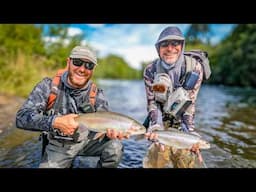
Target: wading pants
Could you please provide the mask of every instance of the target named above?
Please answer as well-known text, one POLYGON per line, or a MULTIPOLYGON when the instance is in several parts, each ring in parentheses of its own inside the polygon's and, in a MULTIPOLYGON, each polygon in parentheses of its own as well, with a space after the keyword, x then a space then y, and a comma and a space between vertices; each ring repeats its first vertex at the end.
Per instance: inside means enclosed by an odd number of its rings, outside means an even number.
POLYGON ((48 138, 49 142, 46 147, 45 152, 40 163, 39 168, 68 168, 72 167, 72 163, 77 155, 88 156, 98 156, 100 157, 96 167, 101 168, 116 168, 121 160, 123 152, 123 148, 122 143, 118 140, 114 139, 112 140, 106 137, 106 136, 102 139, 91 140, 94 134, 83 133, 83 134, 80 138, 77 143, 69 141, 62 141, 48 138))

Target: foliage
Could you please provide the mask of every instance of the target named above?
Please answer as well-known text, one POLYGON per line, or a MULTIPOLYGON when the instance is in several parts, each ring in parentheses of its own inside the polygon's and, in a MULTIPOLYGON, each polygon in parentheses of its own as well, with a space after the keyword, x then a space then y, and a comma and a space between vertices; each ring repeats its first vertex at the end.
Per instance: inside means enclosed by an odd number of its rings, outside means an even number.
POLYGON ((33 56, 28 56, 18 52, 17 55, 9 60, 8 64, 3 65, 0 69, 1 76, 0 77, 1 86, 0 87, 0 92, 4 92, 21 96, 27 96, 28 94, 32 89, 35 84, 36 83, 40 81, 43 77, 47 75, 47 70, 46 72, 43 68, 42 61, 41 61, 37 59, 33 56))
POLYGON ((256 24, 242 24, 236 26, 230 36, 227 37, 222 43, 218 45, 215 55, 215 61, 214 76, 217 77, 215 82, 229 85, 233 85, 247 87, 249 86, 256 87, 256 81, 254 72, 256 71, 256 32, 255 34, 256 28, 256 24))
POLYGON ((31 24, 0 24, 0 51, 2 56, 8 56, 13 57, 17 55, 19 51, 25 54, 30 55, 44 55, 45 53, 44 45, 41 34, 42 34, 42 29, 31 24))
POLYGON ((111 54, 104 58, 99 59, 98 64, 98 65, 95 70, 94 77, 97 78, 102 78, 121 79, 137 79, 141 78, 141 76, 140 71, 137 70, 130 67, 124 60, 124 59, 118 56, 111 54))
POLYGON ((202 39, 203 39, 204 36, 206 40, 209 45, 209 34, 211 33, 210 29, 209 24, 191 24, 186 34, 186 42, 193 45, 196 44, 203 43, 202 39))
POLYGON ((71 49, 77 45, 80 45, 84 35, 83 33, 78 34, 74 35, 68 35, 68 29, 69 25, 67 24, 54 24, 50 25, 43 26, 44 28, 48 28, 48 31, 43 36, 47 36, 52 38, 47 42, 45 44, 47 61, 44 63, 46 67, 50 67, 51 69, 62 68, 66 65, 66 60, 69 54, 71 49))

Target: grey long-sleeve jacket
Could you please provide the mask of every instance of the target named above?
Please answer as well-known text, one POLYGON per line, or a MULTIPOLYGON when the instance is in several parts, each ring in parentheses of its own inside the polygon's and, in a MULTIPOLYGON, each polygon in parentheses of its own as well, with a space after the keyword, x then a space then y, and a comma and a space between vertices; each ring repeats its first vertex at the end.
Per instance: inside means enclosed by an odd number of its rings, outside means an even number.
MULTIPOLYGON (((71 113, 83 113, 86 105, 89 104, 89 91, 92 83, 90 80, 85 87, 81 89, 72 89, 67 83, 67 72, 62 75, 61 81, 62 85, 62 93, 63 97, 58 99, 61 99, 60 105, 59 109, 58 114, 50 114, 46 112, 48 98, 50 94, 52 78, 45 78, 35 86, 27 99, 22 106, 17 112, 16 117, 16 127, 28 130, 37 131, 49 131, 52 129, 52 125, 53 121, 56 116, 61 114, 63 115, 71 113)), ((105 98, 102 89, 97 88, 97 92, 95 106, 94 106, 96 111, 108 111, 108 103, 105 98)))

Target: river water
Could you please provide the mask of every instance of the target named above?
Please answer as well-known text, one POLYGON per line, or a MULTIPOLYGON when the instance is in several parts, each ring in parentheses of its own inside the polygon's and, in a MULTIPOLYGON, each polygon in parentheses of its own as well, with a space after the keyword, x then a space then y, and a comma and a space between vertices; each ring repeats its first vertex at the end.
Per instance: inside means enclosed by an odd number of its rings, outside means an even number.
MULTIPOLYGON (((256 162, 256 90, 244 89, 231 87, 207 85, 203 85, 199 93, 196 106, 196 117, 195 121, 197 131, 203 136, 201 137, 211 143, 211 148, 206 150, 202 150, 202 154, 207 168, 256 168, 256 162)), ((41 144, 38 140, 38 132, 25 131, 15 128, 14 119, 13 117, 9 123, 4 123, 0 126, 6 126, 4 132, 0 133, 0 167, 5 168, 36 168, 39 164, 41 153, 41 144)), ((109 100, 110 110, 125 114, 137 120, 142 123, 146 115, 146 98, 144 85, 142 81, 100 80, 99 79, 98 86, 104 89, 105 96, 109 100)), ((143 158, 146 153, 148 147, 151 143, 146 140, 136 141, 132 139, 123 140, 124 150, 123 158, 118 168, 141 168, 143 158)), ((78 168, 89 167, 93 167, 95 163, 96 158, 91 158, 77 157, 74 163, 74 167, 78 168)), ((14 111, 12 116, 14 116, 18 106, 22 104, 23 100, 15 100, 17 104, 13 107, 14 111)), ((0 114, 6 114, 3 107, 6 105, 0 103, 0 114)), ((6 122, 7 115, 0 115, 1 122, 6 122)))

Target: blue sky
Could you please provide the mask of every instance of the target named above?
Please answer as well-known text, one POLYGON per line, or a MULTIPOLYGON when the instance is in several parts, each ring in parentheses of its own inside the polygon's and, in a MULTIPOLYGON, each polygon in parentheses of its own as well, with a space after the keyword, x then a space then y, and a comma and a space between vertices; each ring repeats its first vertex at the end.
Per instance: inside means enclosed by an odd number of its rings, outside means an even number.
MULTIPOLYGON (((103 57, 111 53, 122 56, 125 60, 131 67, 139 69, 141 62, 147 62, 157 58, 157 53, 155 49, 154 45, 160 33, 165 27, 170 26, 178 26, 185 34, 190 25, 191 24, 72 24, 69 30, 70 35, 81 33, 83 32, 85 34, 85 38, 82 44, 88 44, 96 50, 98 57, 103 57)), ((211 43, 216 44, 223 38, 230 33, 234 25, 230 24, 210 24, 213 33, 211 37, 211 43)))

